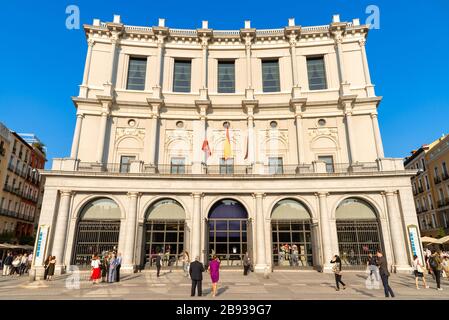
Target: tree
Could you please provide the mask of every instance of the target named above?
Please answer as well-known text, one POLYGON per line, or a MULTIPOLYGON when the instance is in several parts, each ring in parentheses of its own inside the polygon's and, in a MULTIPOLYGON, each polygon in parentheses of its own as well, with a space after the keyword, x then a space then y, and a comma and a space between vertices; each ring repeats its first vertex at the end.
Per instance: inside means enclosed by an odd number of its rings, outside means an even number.
POLYGON ((441 226, 438 231, 438 233, 436 237, 437 238, 441 238, 445 236, 446 236, 446 234, 443 228, 441 226))

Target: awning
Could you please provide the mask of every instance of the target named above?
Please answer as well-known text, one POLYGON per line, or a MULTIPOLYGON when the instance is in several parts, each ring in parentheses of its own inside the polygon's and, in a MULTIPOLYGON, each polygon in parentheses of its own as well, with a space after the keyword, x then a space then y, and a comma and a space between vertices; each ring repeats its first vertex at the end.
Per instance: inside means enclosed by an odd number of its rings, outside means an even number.
POLYGON ((438 243, 443 244, 449 242, 449 235, 444 237, 443 237, 439 239, 438 238, 438 243))
POLYGON ((0 244, 0 249, 17 249, 30 250, 34 250, 34 247, 29 245, 16 245, 7 243, 4 243, 0 244))
POLYGON ((433 237, 423 236, 425 237, 421 237, 421 242, 424 243, 440 243, 439 240, 440 239, 431 238, 433 237))

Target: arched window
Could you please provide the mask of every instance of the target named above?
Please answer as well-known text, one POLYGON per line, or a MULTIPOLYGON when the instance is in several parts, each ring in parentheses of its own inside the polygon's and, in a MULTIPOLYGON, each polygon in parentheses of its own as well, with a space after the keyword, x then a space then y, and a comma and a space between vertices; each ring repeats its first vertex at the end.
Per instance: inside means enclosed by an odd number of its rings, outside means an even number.
POLYGON ((272 242, 272 259, 274 266, 280 267, 301 268, 313 267, 313 251, 312 240, 311 217, 307 208, 300 202, 294 199, 285 199, 276 203, 272 211, 271 216, 272 242))
POLYGON ((104 253, 117 250, 119 237, 121 211, 117 204, 112 200, 108 198, 98 198, 87 203, 82 209, 79 216, 79 220, 77 226, 76 238, 74 244, 72 263, 76 265, 86 266, 90 266, 91 259, 93 254, 104 254, 104 253))
POLYGON ((361 269, 366 267, 366 263, 368 258, 368 254, 375 254, 378 249, 382 250, 383 246, 381 238, 380 227, 377 215, 373 207, 367 201, 357 198, 349 198, 342 201, 337 208, 335 213, 339 250, 343 265, 346 265, 351 268, 361 269))

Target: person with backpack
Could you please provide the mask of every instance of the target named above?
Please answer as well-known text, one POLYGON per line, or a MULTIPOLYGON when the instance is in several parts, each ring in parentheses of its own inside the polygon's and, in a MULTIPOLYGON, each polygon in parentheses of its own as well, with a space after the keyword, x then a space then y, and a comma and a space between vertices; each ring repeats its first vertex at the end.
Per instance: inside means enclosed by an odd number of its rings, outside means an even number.
POLYGON ((441 254, 440 251, 434 251, 430 257, 429 260, 429 264, 435 277, 436 282, 437 286, 437 290, 442 291, 440 290, 444 290, 441 287, 441 282, 442 264, 441 254))

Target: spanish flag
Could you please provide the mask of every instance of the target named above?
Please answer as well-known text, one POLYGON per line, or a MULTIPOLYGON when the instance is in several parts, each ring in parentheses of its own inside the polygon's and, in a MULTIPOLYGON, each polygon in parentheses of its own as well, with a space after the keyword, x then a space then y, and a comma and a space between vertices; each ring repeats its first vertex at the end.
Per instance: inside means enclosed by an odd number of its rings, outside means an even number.
POLYGON ((229 128, 226 128, 226 136, 224 144, 224 159, 226 160, 230 158, 232 158, 232 152, 230 139, 229 132, 229 128))

